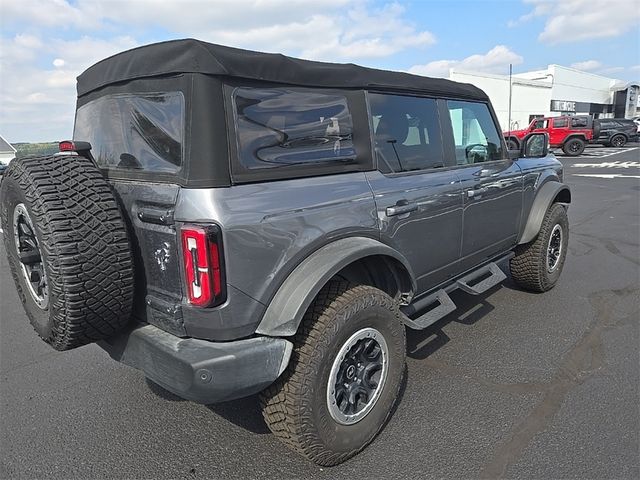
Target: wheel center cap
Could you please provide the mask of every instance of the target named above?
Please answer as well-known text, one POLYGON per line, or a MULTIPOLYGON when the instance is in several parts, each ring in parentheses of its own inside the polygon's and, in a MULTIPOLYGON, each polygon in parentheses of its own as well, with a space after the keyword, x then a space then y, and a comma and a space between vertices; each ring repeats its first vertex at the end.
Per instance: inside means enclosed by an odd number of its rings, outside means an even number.
POLYGON ((350 365, 347 369, 346 371, 346 375, 348 379, 352 379, 354 376, 356 372, 356 368, 354 365, 350 365))

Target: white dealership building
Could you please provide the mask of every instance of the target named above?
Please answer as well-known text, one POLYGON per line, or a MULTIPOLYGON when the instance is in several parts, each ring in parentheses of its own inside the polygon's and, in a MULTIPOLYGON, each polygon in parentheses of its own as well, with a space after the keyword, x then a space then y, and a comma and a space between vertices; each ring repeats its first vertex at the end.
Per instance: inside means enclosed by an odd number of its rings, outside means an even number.
MULTIPOLYGON (((564 114, 590 114, 597 118, 611 117, 622 118, 631 118, 640 114, 638 103, 640 88, 640 82, 626 82, 558 65, 552 64, 547 69, 515 74, 511 77, 511 129, 525 128, 535 116, 556 116, 564 114)), ((491 100, 503 130, 509 130, 509 75, 496 75, 451 69, 449 79, 472 84, 484 90, 491 100)))

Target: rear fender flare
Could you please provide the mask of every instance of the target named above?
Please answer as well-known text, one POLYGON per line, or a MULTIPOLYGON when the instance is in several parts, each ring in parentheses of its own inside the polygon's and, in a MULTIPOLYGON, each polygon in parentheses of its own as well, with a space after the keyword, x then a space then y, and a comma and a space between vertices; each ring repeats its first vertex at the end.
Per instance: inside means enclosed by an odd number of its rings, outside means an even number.
POLYGON ((548 181, 541 186, 534 200, 528 216, 527 221, 518 241, 518 245, 528 243, 534 239, 540 230, 545 214, 550 206, 559 195, 563 200, 561 203, 569 204, 571 200, 571 192, 567 185, 557 181, 548 181))
POLYGON ((308 257, 296 267, 279 288, 266 310, 256 330, 257 334, 272 336, 294 336, 305 313, 312 302, 324 285, 334 276, 350 264, 360 259, 374 255, 390 257, 401 263, 410 277, 410 281, 405 282, 405 295, 411 296, 416 289, 415 278, 408 262, 405 257, 392 248, 374 239, 363 237, 353 237, 338 240, 322 247, 308 257))

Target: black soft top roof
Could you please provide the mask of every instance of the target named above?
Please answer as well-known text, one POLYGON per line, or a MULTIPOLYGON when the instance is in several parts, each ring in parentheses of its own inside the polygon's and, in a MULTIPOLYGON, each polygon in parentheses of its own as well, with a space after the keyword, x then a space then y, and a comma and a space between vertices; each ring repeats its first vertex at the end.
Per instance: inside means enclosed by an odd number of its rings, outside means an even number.
POLYGON ((354 88, 377 88, 480 100, 488 100, 486 94, 475 86, 438 78, 430 78, 404 73, 367 68, 353 64, 337 64, 304 60, 277 54, 263 53, 223 46, 190 39, 183 39, 158 43, 140 47, 117 54, 99 62, 89 68, 78 77, 77 88, 79 97, 104 86, 133 79, 183 73, 196 73, 267 81, 277 83, 321 87, 354 88))

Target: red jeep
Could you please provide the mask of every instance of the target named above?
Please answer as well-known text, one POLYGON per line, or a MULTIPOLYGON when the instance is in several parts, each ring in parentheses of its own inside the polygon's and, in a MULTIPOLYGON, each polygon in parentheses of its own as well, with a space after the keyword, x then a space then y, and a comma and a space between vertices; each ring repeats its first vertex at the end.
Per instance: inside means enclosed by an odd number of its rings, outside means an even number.
POLYGON ((559 117, 536 118, 531 123, 526 129, 503 132, 505 138, 510 149, 519 149, 522 141, 526 136, 533 132, 546 132, 549 136, 549 140, 551 148, 561 148, 566 155, 571 156, 579 156, 584 150, 586 145, 594 138, 593 121, 591 116, 557 116, 559 117))

